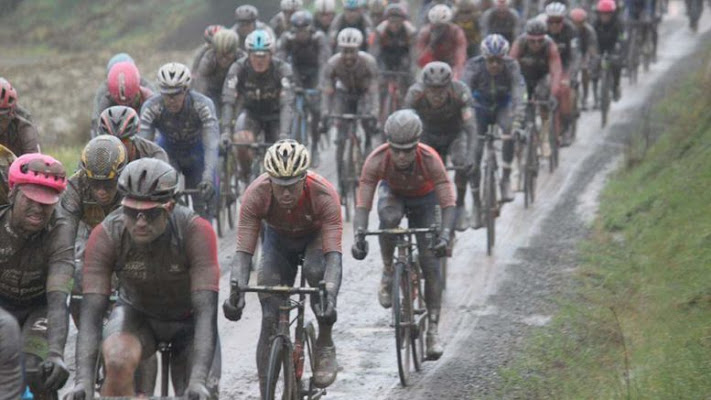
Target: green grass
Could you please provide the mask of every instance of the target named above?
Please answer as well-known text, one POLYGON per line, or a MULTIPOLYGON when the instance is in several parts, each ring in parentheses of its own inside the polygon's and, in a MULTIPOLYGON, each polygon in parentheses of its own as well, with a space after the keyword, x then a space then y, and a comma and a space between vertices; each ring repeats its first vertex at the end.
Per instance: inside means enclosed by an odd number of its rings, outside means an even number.
POLYGON ((495 398, 556 399, 711 399, 711 189, 711 96, 711 80, 700 72, 690 78, 656 107, 654 115, 670 126, 634 168, 622 170, 611 179, 602 194, 599 218, 593 228, 593 235, 579 247, 583 262, 575 278, 575 287, 559 300, 559 312, 550 325, 535 332, 526 345, 524 353, 509 367, 502 370, 503 386, 495 398))
POLYGON ((60 161, 64 166, 68 175, 71 175, 76 169, 79 164, 80 157, 84 146, 54 146, 50 148, 42 148, 43 152, 48 154, 60 161))

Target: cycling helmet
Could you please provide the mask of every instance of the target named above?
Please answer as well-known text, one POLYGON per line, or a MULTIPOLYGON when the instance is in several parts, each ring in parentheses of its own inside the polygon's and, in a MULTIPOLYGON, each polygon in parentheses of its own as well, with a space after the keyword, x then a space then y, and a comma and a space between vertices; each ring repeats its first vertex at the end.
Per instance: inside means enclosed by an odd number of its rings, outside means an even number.
POLYGON ((217 54, 227 54, 238 51, 239 46, 239 39, 238 35, 234 30, 230 29, 223 29, 216 33, 214 37, 212 42, 214 46, 215 50, 217 54))
POLYGON ((16 91, 9 81, 4 78, 0 77, 0 115, 12 114, 15 110, 18 98, 16 91))
POLYGON ((302 8, 303 4, 302 0, 281 0, 280 5, 280 9, 281 11, 292 12, 296 11, 302 8))
POLYGON ((471 12, 476 10, 478 6, 477 1, 473 0, 459 0, 456 4, 456 10, 462 12, 471 12))
POLYGON ((297 11, 291 16, 290 21, 292 28, 297 29, 304 29, 308 28, 312 25, 313 21, 313 16, 309 11, 305 10, 297 11))
POLYGON ((581 8, 575 8, 570 11, 570 17, 573 22, 579 23, 583 23, 587 18, 587 14, 585 10, 581 8))
POLYGON ((16 186, 21 186, 23 194, 27 197, 36 202, 44 204, 56 204, 59 200, 61 194, 65 189, 67 185, 66 171, 62 164, 51 156, 39 153, 28 153, 17 158, 11 165, 8 172, 8 185, 11 190, 16 186))
POLYGON ((305 175, 310 164, 310 155, 306 147, 295 140, 289 139, 283 139, 275 143, 268 149, 264 159, 264 167, 274 182, 281 185, 289 185, 296 182, 305 175))
POLYGON ((132 108, 124 106, 114 106, 106 109, 100 114, 99 123, 99 131, 101 135, 109 135, 114 136, 120 139, 127 139, 131 138, 138 132, 140 124, 140 119, 138 113, 132 108))
POLYGON ((128 164, 120 174, 118 182, 118 189, 124 197, 121 204, 130 208, 139 209, 150 209, 174 199, 178 189, 179 185, 178 173, 171 165, 164 161, 153 158, 141 158, 128 164))
POLYGON ((251 5, 243 5, 235 8, 235 18, 238 23, 247 22, 253 22, 257 20, 259 14, 257 8, 251 5))
POLYGON ((554 2, 549 4, 545 8, 545 13, 548 18, 564 18, 566 13, 566 8, 565 4, 558 2, 554 2))
POLYGON ((124 61, 116 64, 111 68, 108 74, 107 82, 110 98, 116 103, 120 105, 134 105, 141 95, 140 74, 135 64, 128 61, 124 61))
POLYGON ((335 13, 336 6, 335 1, 336 0, 316 0, 314 3, 314 11, 318 13, 335 13))
POLYGON ((371 13, 375 13, 377 14, 384 13, 386 7, 388 3, 387 0, 369 0, 368 4, 368 8, 371 13))
POLYGON ((15 154, 8 148, 1 144, 0 145, 0 172, 4 178, 7 175, 4 175, 9 167, 15 160, 17 158, 15 154))
POLYGON ((359 48, 363 41, 363 35, 361 31, 355 28, 344 28, 338 33, 337 40, 338 47, 343 48, 359 48))
POLYGON ((127 159, 126 149, 121 140, 114 136, 106 135, 99 135, 89 141, 82 152, 80 166, 89 179, 98 180, 109 180, 117 178, 128 162, 127 159))
POLYGON ((435 24, 442 24, 447 23, 451 21, 453 16, 452 11, 447 5, 443 4, 437 4, 430 9, 428 13, 428 19, 430 23, 435 24))
POLYGON ((162 94, 172 94, 179 93, 185 90, 189 87, 191 80, 191 73, 188 67, 180 63, 172 62, 164 65, 158 70, 158 83, 159 89, 162 94))
POLYGON ((211 44, 216 33, 224 28, 222 25, 210 25, 208 26, 207 26, 204 32, 204 39, 206 43, 211 44))
POLYGON ((127 61, 135 64, 135 62, 131 56, 129 54, 125 53, 117 53, 108 61, 106 70, 108 75, 108 73, 114 65, 120 62, 122 62, 127 61))
POLYGON ((406 10, 398 4, 392 3, 394 4, 389 4, 386 8, 384 14, 384 18, 398 17, 400 18, 407 19, 408 16, 406 10))
POLYGON ((271 35, 266 30, 258 29, 252 32, 246 37, 245 44, 246 49, 250 52, 272 52, 273 42, 271 35))
POLYGON ((451 67, 445 62, 436 61, 426 64, 422 72, 422 81, 427 86, 435 86, 439 87, 448 85, 451 83, 453 75, 451 67))
POLYGON ((525 32, 528 37, 538 37, 546 35, 547 31, 547 26, 544 22, 537 18, 533 18, 528 21, 525 26, 525 32))
POLYGON ((480 50, 482 55, 487 58, 490 57, 503 57, 507 55, 509 51, 509 43, 502 35, 496 34, 490 34, 485 37, 480 46, 480 50))
POLYGON ((613 0, 600 0, 597 4, 596 8, 598 12, 603 13, 614 13, 616 10, 616 2, 613 0))
POLYGON ((394 148, 403 149, 409 149, 417 145, 421 136, 423 128, 421 120, 415 111, 411 109, 401 109, 390 115, 387 119, 384 126, 384 131, 390 146, 394 148))
POLYGON ((349 10, 355 10, 361 8, 363 4, 362 4, 361 0, 343 0, 343 5, 344 9, 349 10))

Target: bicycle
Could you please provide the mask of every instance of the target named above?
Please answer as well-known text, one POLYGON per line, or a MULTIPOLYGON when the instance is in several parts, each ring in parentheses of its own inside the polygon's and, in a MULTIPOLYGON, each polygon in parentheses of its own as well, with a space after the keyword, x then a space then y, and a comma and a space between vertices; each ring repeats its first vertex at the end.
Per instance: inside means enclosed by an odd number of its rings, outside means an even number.
POLYGON ((543 107, 550 107, 550 101, 533 100, 528 101, 526 105, 525 120, 525 129, 522 135, 518 136, 517 144, 518 148, 516 152, 519 172, 519 179, 523 179, 524 207, 527 208, 535 201, 536 193, 536 184, 540 163, 538 153, 538 149, 540 137, 539 128, 537 122, 537 110, 543 107))
POLYGON ((345 136, 337 141, 337 157, 340 157, 338 172, 339 191, 341 202, 345 209, 345 220, 350 223, 351 215, 351 208, 355 208, 356 194, 360 174, 366 156, 365 141, 360 138, 363 136, 362 129, 359 125, 358 121, 373 118, 369 115, 353 114, 330 114, 326 117, 333 120, 342 120, 346 125, 342 131, 345 132, 345 136))
POLYGON ((636 84, 638 79, 638 70, 641 60, 645 72, 649 70, 649 66, 656 52, 653 35, 654 35, 654 22, 649 19, 652 18, 644 14, 639 21, 629 20, 627 24, 629 40, 629 50, 627 66, 631 84, 636 84))
POLYGON ((396 240, 395 245, 397 252, 395 257, 392 286, 392 325, 395 330, 395 339, 398 370, 401 385, 406 387, 409 383, 412 367, 419 372, 424 361, 424 334, 428 328, 427 319, 428 314, 424 298, 424 289, 422 285, 422 273, 415 253, 416 245, 412 238, 413 235, 437 235, 439 231, 437 225, 429 228, 398 228, 361 231, 356 234, 362 238, 369 236, 392 235, 396 240))
POLYGON ((279 309, 277 334, 271 340, 266 381, 265 400, 300 400, 304 399, 316 400, 326 395, 326 390, 316 388, 311 376, 305 382, 304 377, 305 367, 308 366, 312 374, 314 370, 314 361, 313 354, 315 343, 315 329, 312 321, 304 325, 305 303, 306 296, 319 295, 320 310, 325 309, 326 299, 326 286, 325 281, 321 281, 318 288, 312 288, 306 287, 305 277, 302 272, 299 287, 283 286, 251 286, 240 288, 237 281, 231 281, 231 296, 238 296, 243 292, 263 293, 279 295, 283 298, 283 302, 279 309), (297 315, 294 320, 289 319, 291 310, 297 310, 297 315), (291 340, 291 327, 294 323, 294 341, 291 340), (298 296, 298 300, 293 300, 291 296, 298 296))
POLYGON ((380 120, 383 125, 388 116, 401 108, 401 104, 402 100, 400 84, 403 79, 407 79, 410 75, 408 72, 389 70, 380 71, 380 75, 386 82, 386 89, 385 94, 381 102, 381 111, 380 120))
POLYGON ((307 98, 312 100, 320 95, 320 90, 316 89, 306 89, 298 87, 294 89, 295 97, 295 115, 292 121, 292 130, 291 130, 293 138, 308 148, 310 132, 309 128, 312 123, 313 125, 313 117, 307 109, 305 103, 307 98))
POLYGON ((605 127, 608 121, 608 115, 611 102, 611 94, 614 89, 613 84, 612 68, 613 56, 606 52, 602 56, 600 63, 601 67, 600 86, 600 95, 601 127, 605 127))
POLYGON ((486 133, 479 135, 479 139, 485 144, 484 151, 482 158, 484 164, 482 170, 483 172, 480 192, 482 195, 482 209, 487 232, 487 255, 491 255, 495 242, 495 220, 498 216, 500 211, 500 205, 497 199, 498 163, 496 156, 496 149, 494 145, 496 140, 501 140, 500 128, 495 124, 489 126, 486 133))
MULTIPOLYGON (((217 234, 221 239, 224 235, 225 231, 225 222, 222 218, 228 214, 227 208, 230 208, 223 200, 226 198, 222 196, 222 187, 216 195, 216 199, 211 199, 214 205, 215 213, 211 215, 210 220, 214 220, 216 227, 217 234)), ((178 204, 189 207, 199 214, 201 211, 194 208, 195 202, 194 197, 199 196, 204 197, 202 190, 195 188, 184 188, 178 192, 178 204)), ((211 202, 206 200, 204 207, 211 208, 209 204, 211 202)))

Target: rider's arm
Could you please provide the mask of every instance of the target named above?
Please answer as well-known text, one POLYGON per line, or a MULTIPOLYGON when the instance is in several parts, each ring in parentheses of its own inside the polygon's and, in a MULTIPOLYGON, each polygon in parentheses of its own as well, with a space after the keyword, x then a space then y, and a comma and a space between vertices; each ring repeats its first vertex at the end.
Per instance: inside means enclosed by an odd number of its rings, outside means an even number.
POLYGON ((190 371, 190 383, 196 382, 204 384, 212 362, 217 338, 217 308, 220 272, 217 254, 217 240, 216 235, 210 223, 202 218, 195 218, 191 222, 186 233, 186 253, 190 267, 191 294, 195 325, 195 337, 200 339, 193 341, 192 358, 192 363, 190 371))
POLYGON ((247 188, 242 197, 242 204, 240 208, 239 222, 236 233, 237 251, 250 254, 254 254, 262 221, 265 217, 270 204, 272 195, 270 182, 267 175, 263 174, 256 178, 247 188))
POLYGON ((454 81, 455 92, 461 105, 461 112, 462 126, 466 136, 467 148, 467 159, 472 163, 475 158, 477 142, 478 138, 477 133, 476 120, 473 108, 473 100, 470 94, 469 89, 465 84, 459 81, 454 81))
POLYGON ((511 62, 507 62, 507 64, 511 78, 511 109, 513 113, 514 120, 522 122, 525 114, 525 98, 527 94, 525 81, 521 73, 519 63, 512 59, 511 62))
POLYGON ((432 50, 429 46, 430 38, 430 26, 426 24, 420 31, 417 37, 415 49, 416 49, 417 59, 417 64, 421 69, 427 64, 432 61, 434 61, 432 50))
MULTIPOLYGON (((435 190, 442 213, 442 230, 451 232, 454 226, 455 219, 454 209, 455 211, 455 194, 454 187, 448 175, 442 160, 437 153, 431 149, 422 152, 422 160, 424 168, 428 170, 428 175, 435 185, 435 190)), ((444 234, 448 237, 450 235, 444 234)))
POLYGON ((382 145, 372 151, 365 161, 360 174, 356 200, 355 216, 353 222, 353 229, 356 233, 359 229, 366 230, 368 227, 368 216, 371 209, 373 200, 378 182, 383 178, 383 171, 384 155, 387 150, 382 147, 387 145, 382 145))
POLYGON ((282 36, 277 42, 276 52, 274 53, 275 57, 285 61, 290 61, 288 49, 288 44, 292 42, 293 37, 291 37, 290 32, 285 32, 282 36))
POLYGON ((220 133, 231 133, 232 129, 232 121, 235 115, 236 115, 235 110, 238 98, 238 78, 240 70, 242 64, 239 62, 235 62, 230 67, 226 75, 223 85, 221 99, 222 97, 222 108, 220 126, 220 133))
POLYGON ((377 63, 373 57, 366 53, 360 53, 367 55, 366 62, 366 68, 368 68, 371 76, 366 96, 365 104, 370 106, 366 108, 366 112, 374 118, 378 117, 380 113, 379 88, 379 76, 377 63))
POLYGON ((206 95, 208 88, 208 77, 214 73, 216 64, 215 53, 213 49, 207 51, 200 60, 194 73, 194 78, 192 82, 192 88, 198 92, 206 95))
POLYGON ((453 71, 455 80, 461 77, 467 58, 467 42, 466 37, 462 29, 456 25, 452 24, 451 26, 455 31, 454 39, 456 43, 455 44, 455 50, 453 71))
POLYGON ((77 233, 79 223, 82 213, 82 200, 77 186, 79 183, 78 175, 81 173, 77 173, 69 179, 67 187, 61 198, 60 204, 64 211, 64 215, 66 216, 67 230, 71 235, 72 240, 75 240, 77 233))
POLYGON ((321 230, 322 242, 322 247, 325 257, 325 269, 324 278, 328 295, 335 299, 339 292, 342 274, 342 245, 343 223, 341 213, 340 199, 334 187, 327 181, 323 178, 317 177, 311 185, 313 195, 314 209, 317 210, 322 222, 321 230))
POLYGON ((140 115, 140 129, 138 135, 153 142, 155 138, 155 128, 154 124, 162 112, 161 100, 160 96, 153 96, 142 105, 140 115))
POLYGON ((199 102, 197 98, 193 103, 202 125, 201 132, 204 155, 204 167, 202 180, 212 182, 216 176, 217 167, 218 149, 219 136, 218 123, 215 115, 214 102, 205 96, 201 96, 199 102))
POLYGON ((280 73, 281 89, 279 97, 280 107, 280 129, 279 133, 281 138, 288 138, 290 135, 290 130, 292 125, 292 121, 294 117, 294 100, 295 102, 293 75, 290 64, 283 62, 280 67, 280 73))
POLYGON ((67 298, 71 290, 74 268, 74 237, 60 207, 55 210, 57 217, 54 228, 50 236, 47 287, 47 293, 48 309, 47 313, 48 323, 48 331, 49 355, 63 358, 68 330, 68 319, 69 313, 67 303, 67 298))
POLYGON ((330 113, 331 106, 330 108, 332 98, 334 94, 334 67, 338 58, 341 56, 337 54, 329 58, 328 62, 325 65, 322 70, 322 75, 320 81, 322 94, 321 101, 321 109, 326 115, 330 113))
POLYGON ((315 40, 317 41, 318 51, 318 64, 320 72, 318 77, 320 82, 322 78, 322 74, 324 67, 328 62, 331 56, 331 49, 328 43, 326 35, 320 31, 315 32, 315 40))
POLYGON ((519 38, 517 38, 517 39, 513 41, 509 54, 510 57, 516 60, 520 59, 521 53, 521 47, 519 38))

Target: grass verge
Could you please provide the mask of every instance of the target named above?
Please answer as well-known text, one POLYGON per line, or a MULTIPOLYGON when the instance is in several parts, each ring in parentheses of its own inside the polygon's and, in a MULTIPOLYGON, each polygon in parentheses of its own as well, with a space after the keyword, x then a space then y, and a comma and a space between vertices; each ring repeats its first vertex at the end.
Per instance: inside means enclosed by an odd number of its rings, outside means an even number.
MULTIPOLYGON (((502 386, 496 398, 557 399, 711 399, 711 228, 711 115, 708 111, 711 106, 709 74, 700 71, 690 77, 655 107, 653 114, 663 121, 653 121, 653 125, 667 127, 656 143, 642 151, 633 149, 635 160, 612 177, 602 194, 599 216, 593 227, 592 235, 580 247, 582 263, 577 270, 572 291, 558 299, 559 312, 549 325, 536 331, 526 345, 523 354, 502 372, 502 386)), ((636 146, 647 140, 636 140, 636 146)), ((711 60, 706 52, 706 65, 711 60)))

